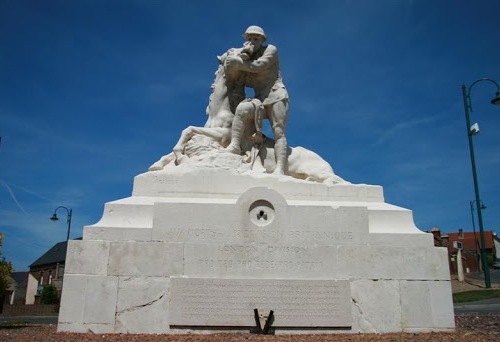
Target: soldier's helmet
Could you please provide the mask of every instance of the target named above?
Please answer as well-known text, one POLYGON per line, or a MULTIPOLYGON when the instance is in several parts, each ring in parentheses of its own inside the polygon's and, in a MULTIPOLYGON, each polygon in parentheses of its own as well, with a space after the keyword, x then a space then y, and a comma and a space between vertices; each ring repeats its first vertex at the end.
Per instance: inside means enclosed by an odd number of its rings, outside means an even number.
POLYGON ((243 36, 246 40, 248 34, 256 34, 262 36, 264 39, 264 41, 268 39, 267 38, 264 31, 261 27, 254 25, 248 27, 243 35, 243 36))

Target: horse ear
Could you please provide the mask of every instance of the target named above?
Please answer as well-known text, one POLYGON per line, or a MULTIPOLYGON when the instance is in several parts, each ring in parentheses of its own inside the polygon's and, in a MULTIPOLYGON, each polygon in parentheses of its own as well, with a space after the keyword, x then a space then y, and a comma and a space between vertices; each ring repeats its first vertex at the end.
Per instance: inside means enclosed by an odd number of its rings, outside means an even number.
POLYGON ((218 56, 217 57, 217 58, 219 62, 219 64, 224 64, 225 61, 227 56, 227 53, 222 54, 224 55, 218 56))

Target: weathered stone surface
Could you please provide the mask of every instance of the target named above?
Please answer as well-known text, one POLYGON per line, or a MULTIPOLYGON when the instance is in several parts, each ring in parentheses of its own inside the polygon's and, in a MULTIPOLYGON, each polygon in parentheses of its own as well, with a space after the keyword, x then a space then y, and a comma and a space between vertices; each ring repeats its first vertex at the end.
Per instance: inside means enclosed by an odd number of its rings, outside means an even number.
POLYGON ((255 326, 254 309, 261 309, 266 312, 273 310, 275 319, 273 326, 278 327, 350 327, 352 323, 350 311, 350 290, 349 281, 344 280, 246 279, 183 278, 172 278, 171 283, 170 324, 176 326, 255 326))
POLYGON ((194 198, 199 197, 214 198, 235 198, 256 186, 273 188, 289 200, 310 200, 310 199, 353 202, 384 202, 382 186, 361 184, 337 184, 333 187, 318 183, 299 180, 288 177, 283 177, 266 174, 238 174, 227 170, 215 168, 180 170, 172 168, 167 171, 149 172, 137 175, 134 179, 133 197, 159 197, 194 198))
MULTIPOLYGON (((328 207, 300 207, 288 208, 296 214, 290 215, 286 222, 277 218, 272 218, 273 222, 259 226, 251 221, 259 214, 254 215, 248 214, 254 209, 245 207, 246 214, 239 216, 234 215, 234 211, 238 209, 235 205, 185 204, 173 205, 161 204, 158 208, 168 208, 168 210, 158 210, 159 219, 155 221, 153 231, 153 239, 162 241, 204 243, 228 243, 232 244, 247 243, 283 243, 293 245, 300 244, 333 245, 356 245, 364 243, 368 238, 368 216, 365 208, 351 207, 332 208, 328 207), (190 218, 186 220, 173 219, 173 215, 185 215, 190 218), (210 214, 221 219, 206 219, 210 214)), ((278 208, 275 212, 269 210, 265 214, 271 217, 275 215, 279 217, 278 208)))
MULTIPOLYGON (((336 323, 325 323, 322 333, 346 324, 341 330, 355 332, 421 331, 453 329, 453 317, 446 250, 433 247, 431 235, 420 232, 414 225, 410 211, 380 202, 337 202, 311 196, 307 201, 287 198, 276 190, 260 186, 251 189, 235 198, 217 198, 141 197, 136 200, 142 214, 153 216, 143 220, 151 227, 132 228, 128 223, 123 227, 88 226, 89 233, 83 241, 71 241, 68 251, 67 277, 70 285, 65 284, 60 319, 60 330, 77 331, 128 332, 132 333, 151 332, 169 333, 176 324, 188 325, 194 323, 180 320, 178 315, 184 295, 178 289, 169 292, 171 277, 182 279, 209 278, 213 281, 230 282, 243 278, 248 285, 252 282, 338 280, 349 281, 348 314, 334 314, 336 323), (104 316, 89 314, 87 292, 115 296, 116 307, 104 316), (76 283, 71 277, 80 275, 86 277, 102 275, 94 280, 84 278, 76 283), (112 295, 107 289, 111 278, 114 285, 112 295), (99 280, 108 285, 100 289, 99 280), (418 302, 415 309, 410 307, 414 301, 418 302), (422 291, 430 295, 419 296, 422 291)), ((313 327, 297 319, 282 326, 282 331, 297 331, 313 327)), ((133 197, 113 203, 115 207, 122 201, 128 209, 136 201, 133 197)), ((198 308, 200 313, 208 307, 201 301, 190 305, 191 310, 198 308)), ((226 284, 225 295, 233 298, 236 292, 226 284)), ((103 218, 102 222, 125 222, 115 217, 103 218)), ((222 323, 218 320, 208 320, 206 328, 222 323)), ((251 315, 245 326, 255 324, 251 315)), ((203 331, 203 323, 194 330, 203 331)), ((242 324, 238 319, 230 324, 242 324)), ((104 215, 114 215, 110 210, 104 215)))
POLYGON ((256 276, 268 278, 313 278, 336 277, 337 248, 324 246, 286 245, 253 243, 255 244, 185 244, 185 276, 199 276, 229 278, 236 277, 245 277, 252 278, 256 276))
POLYGON ((353 308, 353 330, 368 332, 380 332, 401 331, 401 320, 396 318, 401 317, 401 308, 400 281, 396 280, 381 280, 375 279, 373 280, 355 280, 351 281, 352 300, 353 308))
POLYGON ((170 279, 166 277, 119 277, 118 294, 116 312, 116 325, 115 332, 122 333, 138 333, 146 331, 153 333, 163 333, 168 332, 169 328, 168 318, 169 316, 169 287, 170 279))
POLYGON ((338 249, 338 274, 347 277, 357 279, 378 279, 382 280, 386 279, 409 280, 413 279, 424 280, 450 280, 448 264, 442 261, 446 259, 445 251, 441 248, 429 247, 425 248, 381 246, 340 246, 338 249), (356 268, 351 266, 356 264, 356 268))
POLYGON ((118 241, 110 243, 110 248, 108 270, 108 275, 133 276, 166 276, 181 275, 183 271, 183 245, 177 243, 151 242, 118 241))
POLYGON ((87 226, 85 228, 83 238, 86 240, 111 241, 151 241, 152 228, 119 228, 107 227, 87 226))
POLYGON ((403 330, 407 332, 412 332, 431 331, 431 327, 439 328, 443 330, 454 328, 454 318, 453 305, 451 295, 451 285, 449 281, 436 282, 424 281, 401 281, 401 299, 402 315, 401 322, 403 330))
POLYGON ((59 323, 64 323, 108 325, 114 326, 117 299, 118 277, 86 275, 76 275, 66 274, 64 281, 64 289, 61 301, 65 304, 61 306, 59 318, 59 323))
POLYGON ((73 241, 68 241, 68 246, 67 250, 65 274, 106 275, 107 275, 107 271, 110 243, 105 241, 81 241, 75 240, 73 241))

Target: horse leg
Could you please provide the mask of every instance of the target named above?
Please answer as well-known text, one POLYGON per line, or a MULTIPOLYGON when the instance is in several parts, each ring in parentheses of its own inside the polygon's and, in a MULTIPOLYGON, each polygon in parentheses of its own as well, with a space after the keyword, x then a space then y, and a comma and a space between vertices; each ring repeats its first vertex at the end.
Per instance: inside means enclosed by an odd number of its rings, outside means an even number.
POLYGON ((148 168, 148 171, 158 171, 164 169, 166 165, 175 160, 175 157, 173 153, 169 153, 169 154, 162 156, 161 159, 156 162, 148 168))
POLYGON ((173 153, 175 157, 175 161, 176 165, 178 165, 185 161, 187 157, 184 154, 184 149, 187 142, 195 133, 195 131, 197 127, 193 126, 189 126, 183 130, 179 139, 175 146, 173 148, 173 153))

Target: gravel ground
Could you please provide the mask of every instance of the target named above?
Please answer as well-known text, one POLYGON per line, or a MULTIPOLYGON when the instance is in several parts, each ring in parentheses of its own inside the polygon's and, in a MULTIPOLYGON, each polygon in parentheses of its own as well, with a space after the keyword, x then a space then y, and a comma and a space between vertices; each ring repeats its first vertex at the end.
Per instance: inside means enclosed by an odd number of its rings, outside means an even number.
POLYGON ((0 327, 0 341, 111 341, 173 341, 186 342, 215 341, 270 341, 283 342, 288 341, 298 342, 321 341, 439 341, 500 341, 500 313, 493 314, 468 314, 456 315, 455 319, 457 328, 455 332, 447 333, 425 333, 415 334, 411 333, 379 334, 332 334, 310 335, 278 335, 230 334, 222 334, 200 335, 195 334, 177 335, 153 335, 97 334, 56 333, 56 325, 39 324, 18 324, 7 327, 0 327))

